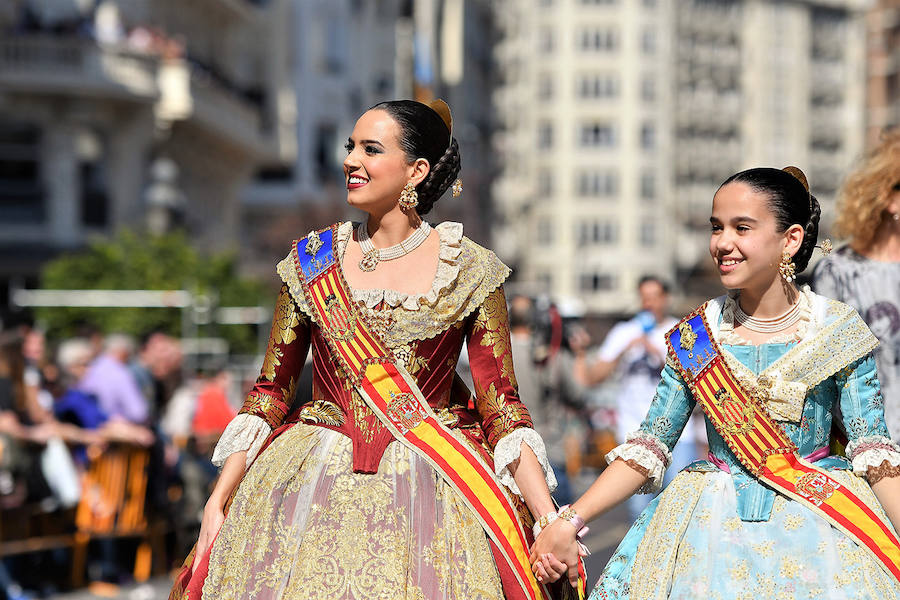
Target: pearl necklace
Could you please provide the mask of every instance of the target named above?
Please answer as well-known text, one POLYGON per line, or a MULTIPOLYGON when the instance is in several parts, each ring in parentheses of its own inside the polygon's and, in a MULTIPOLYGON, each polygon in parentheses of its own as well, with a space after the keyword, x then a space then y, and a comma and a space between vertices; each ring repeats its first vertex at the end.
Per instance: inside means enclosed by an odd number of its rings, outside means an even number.
POLYGON ((796 324, 800 319, 801 314, 799 301, 797 302, 783 314, 771 319, 764 319, 756 318, 746 314, 741 308, 736 298, 734 316, 737 323, 754 332, 767 334, 780 332, 796 324))
POLYGON ((391 260, 407 255, 425 242, 431 231, 431 226, 427 221, 423 221, 419 227, 406 239, 395 245, 386 248, 376 249, 368 233, 366 222, 361 222, 357 228, 357 237, 364 256, 359 262, 359 268, 365 272, 374 271, 379 262, 391 260))

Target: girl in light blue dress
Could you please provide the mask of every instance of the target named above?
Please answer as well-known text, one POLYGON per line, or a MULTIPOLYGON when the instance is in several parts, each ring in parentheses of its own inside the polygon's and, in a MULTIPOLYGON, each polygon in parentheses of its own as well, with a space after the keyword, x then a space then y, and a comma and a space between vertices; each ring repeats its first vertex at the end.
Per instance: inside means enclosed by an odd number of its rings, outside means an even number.
MULTIPOLYGON (((804 492, 788 493, 764 482, 747 468, 730 440, 741 420, 741 405, 731 403, 722 422, 706 419, 710 456, 685 468, 632 526, 601 575, 590 598, 623 600, 676 599, 900 599, 896 528, 900 523, 900 448, 891 441, 884 420, 884 404, 872 352, 878 342, 852 308, 794 285, 795 274, 805 270, 816 243, 820 210, 800 169, 756 168, 736 174, 723 183, 714 197, 711 218, 710 252, 727 293, 700 308, 723 359, 741 388, 754 397, 796 448, 794 455, 826 476, 811 474, 804 492), (867 517, 861 520, 849 510, 824 518, 836 490, 856 496, 867 517), (846 457, 831 455, 829 444, 833 423, 846 435, 846 457), (887 543, 874 545, 851 533, 877 529, 887 543)), ((698 399, 673 343, 652 406, 639 429, 606 457, 610 465, 583 496, 542 530, 531 552, 536 575, 553 581, 567 571, 571 579, 575 560, 566 547, 579 527, 635 493, 657 490, 676 443, 698 399)))

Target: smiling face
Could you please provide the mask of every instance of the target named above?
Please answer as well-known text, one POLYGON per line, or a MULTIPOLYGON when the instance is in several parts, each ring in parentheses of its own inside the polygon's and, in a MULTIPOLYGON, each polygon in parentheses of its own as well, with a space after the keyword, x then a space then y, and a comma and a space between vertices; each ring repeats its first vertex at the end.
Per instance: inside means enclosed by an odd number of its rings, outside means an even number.
POLYGON ((751 289, 761 293, 778 282, 782 252, 786 250, 793 256, 802 240, 802 227, 793 226, 784 232, 777 231, 776 219, 770 209, 767 196, 740 182, 732 182, 719 189, 714 198, 711 219, 710 253, 716 264, 720 278, 724 286, 729 289, 751 289))
POLYGON ((347 200, 350 205, 371 213, 385 213, 394 208, 405 185, 410 181, 416 186, 428 171, 420 176, 417 162, 409 163, 406 155, 399 143, 401 132, 400 125, 384 110, 369 110, 359 118, 346 145, 348 153, 343 165, 348 193, 347 200))

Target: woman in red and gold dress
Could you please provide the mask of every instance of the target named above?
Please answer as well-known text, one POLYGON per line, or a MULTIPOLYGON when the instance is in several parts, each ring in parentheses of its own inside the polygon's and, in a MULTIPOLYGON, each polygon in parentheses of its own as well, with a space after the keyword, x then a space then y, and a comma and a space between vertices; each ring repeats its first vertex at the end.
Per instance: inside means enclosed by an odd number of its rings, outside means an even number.
POLYGON ((465 238, 461 224, 446 222, 433 227, 421 219, 456 180, 461 160, 446 104, 397 101, 378 104, 360 117, 348 141, 344 166, 349 204, 368 213, 367 223, 341 223, 301 239, 276 269, 283 282, 262 372, 241 410, 219 441, 213 461, 224 467, 206 506, 197 547, 173 589, 172 598, 327 598, 488 599, 545 597, 546 590, 517 571, 515 534, 489 535, 492 511, 473 508, 485 495, 459 491, 496 482, 518 514, 518 529, 530 532, 531 521, 554 511, 549 490, 556 485, 541 440, 516 392, 503 283, 510 270, 490 251, 465 238), (346 326, 347 316, 365 321, 373 338, 391 351, 391 359, 427 404, 421 415, 440 423, 434 429, 475 464, 486 465, 485 478, 474 483, 463 469, 459 486, 450 484, 460 457, 449 457, 444 450, 419 452, 397 437, 403 431, 376 414, 363 385, 339 355, 334 327, 346 326), (331 242, 334 263, 349 301, 337 326, 313 299, 308 269, 319 268, 331 242), (312 400, 287 414, 309 348, 313 357, 312 400), (475 390, 471 397, 454 375, 463 342, 467 344, 475 390))

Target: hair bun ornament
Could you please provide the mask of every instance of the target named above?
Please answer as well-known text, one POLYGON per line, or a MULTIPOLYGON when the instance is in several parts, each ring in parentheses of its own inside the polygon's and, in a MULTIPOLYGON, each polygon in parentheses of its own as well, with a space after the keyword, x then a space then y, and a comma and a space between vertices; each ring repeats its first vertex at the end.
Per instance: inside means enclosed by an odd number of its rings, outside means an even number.
POLYGON ((450 108, 444 100, 440 99, 436 99, 427 105, 438 114, 444 122, 448 130, 452 134, 452 117, 450 108))
POLYGON ((801 169, 795 166, 787 166, 781 170, 788 173, 797 179, 803 186, 805 190, 809 193, 810 191, 810 187, 807 179, 805 175, 801 169))
POLYGON ((832 252, 833 248, 833 242, 827 238, 822 241, 822 243, 818 246, 822 252, 824 256, 828 256, 832 252))

